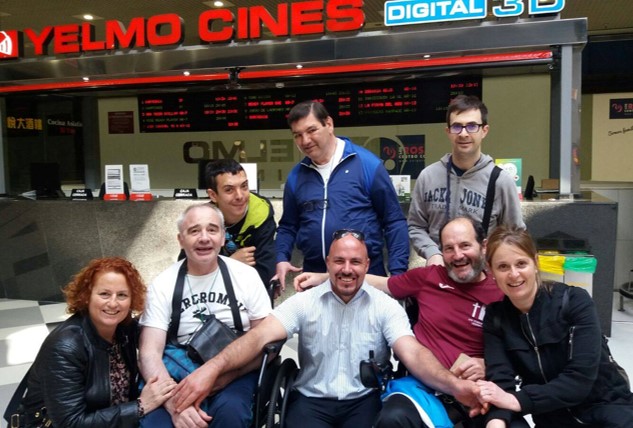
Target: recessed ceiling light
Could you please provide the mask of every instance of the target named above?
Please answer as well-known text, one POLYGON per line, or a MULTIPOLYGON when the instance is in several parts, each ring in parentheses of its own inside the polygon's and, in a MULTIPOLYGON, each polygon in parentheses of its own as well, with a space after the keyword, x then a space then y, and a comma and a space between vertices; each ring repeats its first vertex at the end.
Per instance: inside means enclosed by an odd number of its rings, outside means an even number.
POLYGON ((79 15, 73 15, 73 18, 83 21, 88 21, 103 20, 103 17, 98 16, 93 14, 81 14, 79 15))
POLYGON ((224 3, 221 1, 218 0, 214 1, 213 5, 216 7, 220 7, 224 6, 224 3))
POLYGON ((85 82, 91 81, 90 80, 90 78, 86 76, 81 79, 85 82))
POLYGON ((298 69, 302 69, 303 67, 303 65, 301 64, 297 64, 296 67, 298 69))
POLYGON ((432 57, 431 56, 430 54, 427 54, 423 55, 423 57, 424 59, 428 59, 432 57))
POLYGON ((183 74, 185 76, 189 76, 190 74, 190 72, 188 71, 184 71, 183 74))

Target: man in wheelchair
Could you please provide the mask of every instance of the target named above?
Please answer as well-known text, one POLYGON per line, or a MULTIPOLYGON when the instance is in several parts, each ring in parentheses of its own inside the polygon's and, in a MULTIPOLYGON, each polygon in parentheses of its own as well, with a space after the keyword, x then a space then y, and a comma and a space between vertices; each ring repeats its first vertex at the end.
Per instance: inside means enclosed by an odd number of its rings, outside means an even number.
MULTIPOLYGON (((413 269, 403 274, 387 277, 368 275, 366 279, 369 284, 398 299, 414 298, 418 309, 413 330, 418 341, 432 352, 434 362, 460 378, 475 381, 485 377, 485 367, 483 357, 483 333, 482 326, 486 305, 501 300, 503 296, 492 278, 485 270, 485 236, 481 224, 468 217, 458 217, 446 223, 440 231, 440 246, 445 266, 436 265, 413 269)), ((402 361, 410 375, 387 382, 383 396, 383 408, 375 424, 375 428, 396 428, 452 427, 454 422, 461 422, 464 427, 482 427, 484 418, 472 417, 476 413, 462 407, 451 393, 428 383, 425 378, 418 376, 412 371, 409 363, 402 361)), ((303 273, 295 279, 295 288, 303 289, 313 286, 321 279, 320 274, 303 273)), ((527 427, 526 423, 521 417, 512 423, 512 428, 527 427)))
POLYGON ((299 333, 298 352, 300 370, 290 394, 286 422, 288 427, 316 428, 337 427, 348 428, 371 427, 381 407, 379 392, 363 385, 360 379, 359 365, 371 349, 377 361, 384 363, 388 362, 391 347, 400 360, 408 366, 412 374, 433 388, 452 395, 469 407, 474 414, 483 410, 477 399, 478 388, 472 380, 456 376, 440 364, 430 351, 415 340, 405 311, 397 301, 369 286, 365 281, 369 261, 362 231, 340 230, 335 232, 327 261, 329 278, 319 287, 294 295, 283 303, 257 326, 225 348, 220 354, 203 365, 178 385, 175 395, 176 410, 185 409, 191 405, 198 406, 213 388, 218 377, 225 373, 238 369, 253 359, 266 343, 285 339, 299 333))

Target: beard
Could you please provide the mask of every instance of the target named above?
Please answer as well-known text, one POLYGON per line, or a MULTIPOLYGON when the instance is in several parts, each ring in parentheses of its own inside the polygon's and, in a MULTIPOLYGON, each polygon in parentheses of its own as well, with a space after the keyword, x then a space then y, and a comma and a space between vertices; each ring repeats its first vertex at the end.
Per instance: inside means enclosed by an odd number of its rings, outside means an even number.
POLYGON ((475 282, 479 277, 485 268, 485 262, 483 257, 481 256, 474 259, 469 259, 470 263, 471 270, 467 274, 460 276, 455 272, 455 267, 453 263, 448 264, 447 267, 448 274, 451 279, 458 283, 468 283, 475 282))

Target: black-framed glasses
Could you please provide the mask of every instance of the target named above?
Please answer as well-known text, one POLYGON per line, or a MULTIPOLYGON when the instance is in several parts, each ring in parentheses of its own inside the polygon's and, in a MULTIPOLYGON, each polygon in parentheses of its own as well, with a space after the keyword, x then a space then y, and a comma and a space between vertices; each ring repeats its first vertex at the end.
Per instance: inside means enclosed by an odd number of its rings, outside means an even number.
POLYGON ((329 200, 326 199, 322 200, 313 200, 307 201, 301 204, 302 210, 306 212, 308 212, 316 210, 324 210, 328 208, 328 201, 329 200))
POLYGON ((483 125, 482 123, 469 123, 465 125, 457 124, 453 124, 449 126, 449 133, 454 134, 460 134, 464 129, 469 133, 474 133, 478 132, 483 125))
POLYGON ((338 229, 340 230, 336 230, 333 234, 333 240, 337 240, 349 235, 353 236, 356 239, 360 241, 365 241, 365 236, 363 232, 357 230, 351 229, 338 229))

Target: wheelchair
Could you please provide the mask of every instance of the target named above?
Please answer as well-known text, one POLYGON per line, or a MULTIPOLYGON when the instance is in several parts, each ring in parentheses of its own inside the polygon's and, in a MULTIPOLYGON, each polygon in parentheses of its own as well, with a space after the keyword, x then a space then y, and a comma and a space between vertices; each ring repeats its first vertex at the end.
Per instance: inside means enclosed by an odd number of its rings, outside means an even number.
POLYGON ((288 396, 298 372, 298 367, 295 361, 290 358, 283 360, 279 353, 285 341, 281 341, 265 345, 262 363, 258 379, 254 408, 253 428, 279 428, 284 427, 288 396))
MULTIPOLYGON (((408 375, 408 371, 400 361, 395 369, 390 361, 384 364, 379 363, 375 360, 373 351, 369 351, 369 358, 360 362, 360 375, 362 384, 366 387, 378 390, 382 393, 386 388, 388 383, 392 380, 400 378, 408 375)), ((468 415, 468 409, 451 396, 439 392, 435 394, 439 398, 447 412, 449 417, 454 424, 455 428, 475 428, 475 425, 468 415)))

